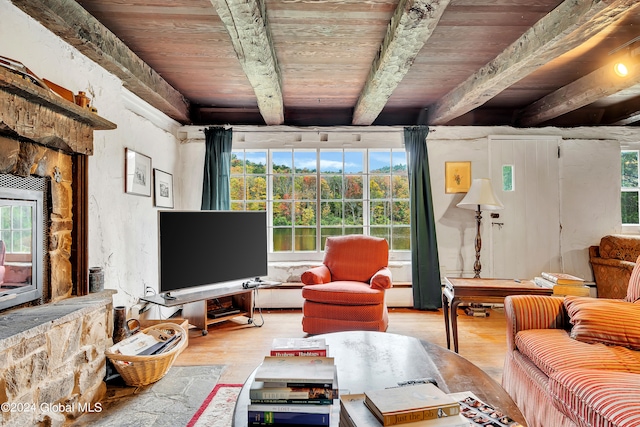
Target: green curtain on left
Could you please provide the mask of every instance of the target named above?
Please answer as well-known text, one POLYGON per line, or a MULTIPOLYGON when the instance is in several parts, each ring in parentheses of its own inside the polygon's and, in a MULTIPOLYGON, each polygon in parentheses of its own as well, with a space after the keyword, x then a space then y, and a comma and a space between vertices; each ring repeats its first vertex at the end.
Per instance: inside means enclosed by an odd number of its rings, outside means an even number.
POLYGON ((441 284, 435 220, 432 199, 426 139, 430 130, 427 126, 404 127, 404 140, 408 163, 411 213, 411 248, 412 270, 412 285, 414 304, 414 309, 431 310, 440 308, 442 304, 441 284))
POLYGON ((232 144, 232 129, 225 129, 222 127, 209 127, 204 130, 206 147, 202 199, 201 210, 230 210, 230 171, 232 144))

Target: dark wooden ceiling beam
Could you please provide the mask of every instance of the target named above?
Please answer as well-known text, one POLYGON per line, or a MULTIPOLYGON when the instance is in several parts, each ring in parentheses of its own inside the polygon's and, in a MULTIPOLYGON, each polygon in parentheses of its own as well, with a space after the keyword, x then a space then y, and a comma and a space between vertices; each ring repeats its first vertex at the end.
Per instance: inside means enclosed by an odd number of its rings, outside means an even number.
POLYGON ((618 77, 613 70, 614 61, 595 71, 561 88, 542 98, 524 109, 516 120, 516 124, 520 126, 534 126, 590 104, 602 98, 612 95, 621 91, 640 84, 640 64, 633 65, 627 77, 618 77))
POLYGON ((428 123, 435 125, 444 124, 482 105, 501 92, 547 63, 582 44, 597 34, 613 26, 630 13, 639 9, 637 0, 580 0, 566 0, 534 25, 499 55, 430 107, 428 113, 428 123))
POLYGON ((438 23, 450 0, 443 0, 436 2, 429 0, 401 0, 396 9, 389 25, 384 39, 374 60, 369 74, 355 107, 352 125, 371 125, 382 110, 393 92, 409 70, 418 54, 438 23))
POLYGON ((281 75, 274 49, 263 0, 211 0, 228 32, 237 56, 248 79, 255 92, 259 109, 267 125, 278 125, 284 123, 284 105, 282 91, 281 75))
POLYGON ((640 110, 637 110, 636 112, 630 113, 614 122, 610 124, 612 125, 616 125, 621 126, 628 125, 633 123, 640 122, 640 110))
POLYGON ((125 87, 145 101, 174 119, 182 123, 189 123, 189 104, 184 97, 133 52, 117 37, 84 9, 75 0, 11 0, 13 4, 38 21, 44 26, 92 60, 122 80, 125 87))

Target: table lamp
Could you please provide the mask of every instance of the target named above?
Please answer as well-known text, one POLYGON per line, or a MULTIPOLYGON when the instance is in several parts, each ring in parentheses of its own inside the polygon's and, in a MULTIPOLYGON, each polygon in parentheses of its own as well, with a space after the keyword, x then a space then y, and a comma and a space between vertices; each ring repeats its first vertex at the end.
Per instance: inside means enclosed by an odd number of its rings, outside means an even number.
POLYGON ((473 179, 472 184, 466 195, 457 205, 459 208, 476 210, 477 232, 475 240, 476 259, 474 265, 475 278, 480 278, 481 265, 480 261, 481 241, 481 222, 482 218, 481 214, 482 210, 496 210, 503 209, 503 205, 497 197, 492 187, 490 179, 485 178, 473 179))

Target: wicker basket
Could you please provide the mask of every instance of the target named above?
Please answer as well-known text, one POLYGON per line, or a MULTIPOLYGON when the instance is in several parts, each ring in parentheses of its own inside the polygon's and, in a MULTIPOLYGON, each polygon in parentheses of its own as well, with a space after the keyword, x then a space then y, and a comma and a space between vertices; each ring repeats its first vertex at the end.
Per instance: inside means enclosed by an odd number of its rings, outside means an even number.
POLYGON ((153 329, 157 329, 165 331, 172 331, 179 335, 179 343, 169 351, 155 355, 124 355, 116 352, 118 343, 105 351, 106 356, 111 360, 116 369, 127 385, 134 386, 144 386, 155 382, 161 379, 166 374, 176 358, 180 353, 187 342, 187 333, 180 325, 173 323, 161 323, 145 329, 141 332, 147 332, 153 329))

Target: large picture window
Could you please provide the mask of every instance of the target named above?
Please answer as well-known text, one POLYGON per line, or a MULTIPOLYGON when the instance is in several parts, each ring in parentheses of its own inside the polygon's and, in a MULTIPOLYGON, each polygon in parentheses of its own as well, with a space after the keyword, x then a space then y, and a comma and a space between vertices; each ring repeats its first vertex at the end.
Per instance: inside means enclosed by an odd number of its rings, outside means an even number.
POLYGON ((639 195, 640 189, 638 181, 639 173, 639 150, 623 150, 621 153, 621 217, 623 225, 640 225, 640 220, 639 195))
POLYGON ((406 154, 403 150, 379 149, 286 149, 250 150, 233 150, 231 169, 231 205, 234 210, 268 210, 271 249, 272 253, 320 253, 324 248, 324 242, 328 236, 352 234, 363 234, 387 238, 391 251, 406 251, 410 250, 409 195, 406 154))

